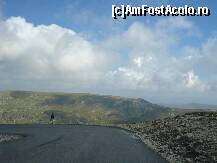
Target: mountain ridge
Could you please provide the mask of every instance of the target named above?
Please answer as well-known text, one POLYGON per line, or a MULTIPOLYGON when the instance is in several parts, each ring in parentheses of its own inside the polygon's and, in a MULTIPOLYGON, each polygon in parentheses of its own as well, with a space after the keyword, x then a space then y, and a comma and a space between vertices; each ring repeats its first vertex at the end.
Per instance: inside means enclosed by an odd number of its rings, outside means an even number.
POLYGON ((56 123, 80 123, 109 124, 114 123, 135 122, 154 119, 162 117, 168 116, 170 110, 169 108, 160 106, 152 103, 140 98, 130 98, 117 96, 105 95, 101 95, 86 93, 57 93, 25 91, 4 91, 0 93, 0 123, 48 123, 50 114, 54 111, 56 123))

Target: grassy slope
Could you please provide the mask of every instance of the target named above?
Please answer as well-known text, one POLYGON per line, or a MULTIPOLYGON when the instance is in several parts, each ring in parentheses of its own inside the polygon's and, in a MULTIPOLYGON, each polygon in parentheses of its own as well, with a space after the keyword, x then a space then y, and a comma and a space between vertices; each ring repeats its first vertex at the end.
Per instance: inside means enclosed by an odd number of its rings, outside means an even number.
POLYGON ((15 91, 10 92, 0 92, 0 123, 49 123, 49 118, 51 113, 54 112, 55 116, 56 123, 86 123, 105 124, 112 123, 129 122, 140 121, 159 118, 162 117, 167 116, 170 110, 170 109, 156 105, 150 103, 142 99, 135 99, 125 98, 113 96, 103 96, 87 94, 80 94, 50 93, 33 92, 15 91))

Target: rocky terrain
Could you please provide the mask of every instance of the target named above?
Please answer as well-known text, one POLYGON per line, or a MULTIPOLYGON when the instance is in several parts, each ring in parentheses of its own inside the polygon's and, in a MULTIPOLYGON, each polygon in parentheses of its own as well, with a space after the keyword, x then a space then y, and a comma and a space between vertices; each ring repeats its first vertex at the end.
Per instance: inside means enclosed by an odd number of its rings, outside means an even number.
POLYGON ((21 136, 13 134, 1 134, 0 132, 0 143, 12 141, 16 140, 21 138, 21 136))
POLYGON ((182 115, 149 122, 140 123, 136 124, 129 124, 125 126, 129 129, 135 131, 147 145, 154 149, 158 152, 165 158, 172 163, 177 162, 182 162, 191 163, 195 162, 212 163, 217 162, 217 112, 197 112, 193 113, 189 113, 182 115))

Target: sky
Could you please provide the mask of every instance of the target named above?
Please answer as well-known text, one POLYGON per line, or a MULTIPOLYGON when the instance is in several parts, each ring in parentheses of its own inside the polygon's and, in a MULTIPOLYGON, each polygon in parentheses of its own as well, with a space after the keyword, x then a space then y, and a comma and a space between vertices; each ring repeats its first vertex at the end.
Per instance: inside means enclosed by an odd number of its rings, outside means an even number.
POLYGON ((217 104, 217 8, 217 1, 161 0, 90 0, 39 0, 35 1, 29 0, 0 0, 0 90, 21 90, 67 92, 84 92, 115 95, 130 97, 140 97, 155 103, 179 104, 190 103, 217 104), (207 6, 211 11, 211 15, 207 17, 174 17, 170 16, 166 17, 154 17, 148 16, 144 17, 129 17, 125 20, 121 19, 114 20, 111 15, 112 5, 129 4, 135 6, 145 5, 152 6, 170 5, 177 7, 187 5, 196 7, 203 6, 207 6))

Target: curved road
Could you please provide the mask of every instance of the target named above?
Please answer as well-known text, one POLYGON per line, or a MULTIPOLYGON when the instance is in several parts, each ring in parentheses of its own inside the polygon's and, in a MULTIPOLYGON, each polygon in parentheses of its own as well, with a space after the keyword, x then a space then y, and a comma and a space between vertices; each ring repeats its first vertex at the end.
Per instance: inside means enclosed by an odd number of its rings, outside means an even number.
POLYGON ((151 150, 131 134, 121 129, 96 126, 68 125, 58 125, 54 126, 48 125, 0 125, 0 133, 4 132, 11 133, 26 134, 25 138, 12 142, 4 143, 0 143, 0 162, 3 163, 162 163, 167 162, 161 158, 158 154, 151 150))

